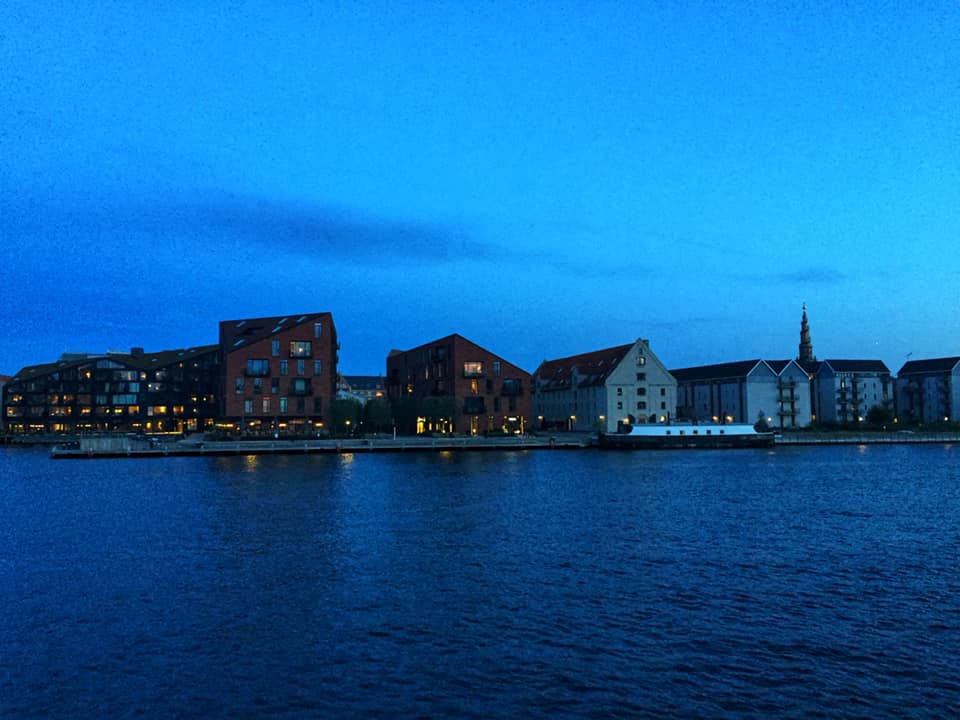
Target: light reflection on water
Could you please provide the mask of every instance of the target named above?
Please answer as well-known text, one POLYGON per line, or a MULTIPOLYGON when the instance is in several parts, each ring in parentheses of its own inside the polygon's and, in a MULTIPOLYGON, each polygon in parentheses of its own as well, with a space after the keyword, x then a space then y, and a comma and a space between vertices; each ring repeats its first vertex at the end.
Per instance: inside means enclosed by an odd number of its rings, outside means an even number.
POLYGON ((960 705, 954 658, 960 643, 960 471, 952 447, 855 446, 696 453, 464 452, 53 462, 37 451, 0 451, 0 629, 0 716, 238 715, 432 717, 613 716, 957 716, 960 705))

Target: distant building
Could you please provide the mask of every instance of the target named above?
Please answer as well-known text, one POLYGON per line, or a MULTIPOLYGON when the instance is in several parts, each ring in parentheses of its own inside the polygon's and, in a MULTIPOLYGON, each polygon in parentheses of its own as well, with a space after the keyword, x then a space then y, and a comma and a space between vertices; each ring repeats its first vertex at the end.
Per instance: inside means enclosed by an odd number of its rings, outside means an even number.
POLYGON ((534 374, 534 406, 538 429, 559 429, 614 432, 620 422, 639 423, 666 422, 676 415, 677 383, 651 350, 647 340, 639 339, 632 343, 557 359, 543 361, 534 374))
POLYGON ((960 357, 939 358, 910 361, 904 364, 898 373, 896 381, 896 411, 900 422, 917 423, 957 422, 960 418, 960 357))
POLYGON ((845 360, 831 359, 820 362, 814 378, 815 414, 817 422, 851 424, 865 420, 870 410, 876 406, 892 411, 894 402, 892 381, 889 370, 881 360, 845 360))
POLYGON ((220 386, 220 357, 218 345, 212 345, 186 349, 147 353, 136 347, 128 353, 113 352, 101 355, 69 355, 53 363, 24 367, 3 386, 3 414, 9 432, 13 434, 107 432, 191 432, 212 428, 217 415, 220 386))
POLYGON ((707 422, 722 422, 755 423, 762 417, 771 427, 786 428, 802 427, 809 424, 811 415, 808 373, 794 360, 765 361, 761 359, 750 360, 670 370, 678 384, 678 399, 677 412, 680 419, 707 422))
POLYGON ((450 432, 476 434, 504 432, 521 433, 526 431, 530 420, 530 375, 515 365, 457 334, 453 334, 405 351, 393 350, 386 359, 386 385, 388 396, 394 401, 398 423, 403 431, 428 432, 450 432))
MULTIPOLYGON (((4 375, 0 375, 0 403, 2 403, 3 397, 3 389, 6 384, 10 379, 10 376, 4 375)), ((4 413, 0 411, 0 433, 4 432, 4 413)))
POLYGON ((338 397, 352 399, 364 404, 372 399, 383 398, 387 396, 385 380, 383 376, 341 376, 338 385, 338 397))
POLYGON ((223 356, 223 379, 220 427, 249 434, 311 434, 324 427, 325 414, 336 395, 338 347, 336 330, 330 312, 221 321, 219 325, 220 348, 223 356))

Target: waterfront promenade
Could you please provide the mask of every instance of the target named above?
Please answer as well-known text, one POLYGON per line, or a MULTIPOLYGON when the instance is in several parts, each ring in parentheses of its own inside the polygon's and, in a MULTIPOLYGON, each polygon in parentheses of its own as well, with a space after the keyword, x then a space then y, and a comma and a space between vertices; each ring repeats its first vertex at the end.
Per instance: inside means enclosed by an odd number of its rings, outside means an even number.
MULTIPOLYGON (((80 459, 114 457, 144 457, 278 455, 335 453, 491 451, 502 450, 575 450, 596 447, 595 436, 589 433, 571 433, 561 432, 551 435, 487 437, 477 436, 455 436, 433 437, 415 436, 327 439, 212 440, 193 437, 174 442, 169 442, 120 436, 83 437, 54 445, 50 457, 57 459, 80 459)), ((775 444, 786 446, 893 444, 939 444, 960 443, 960 432, 892 432, 798 432, 777 434, 775 444)))

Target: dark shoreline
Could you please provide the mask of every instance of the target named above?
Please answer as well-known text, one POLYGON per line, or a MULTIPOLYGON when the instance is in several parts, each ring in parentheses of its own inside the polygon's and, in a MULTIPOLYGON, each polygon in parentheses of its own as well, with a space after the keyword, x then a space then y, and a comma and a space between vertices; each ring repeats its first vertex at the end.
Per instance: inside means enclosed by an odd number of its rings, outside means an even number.
MULTIPOLYGON (((121 437, 94 438, 71 440, 60 439, 56 442, 16 443, 8 446, 52 445, 50 457, 56 459, 131 458, 166 457, 324 454, 371 453, 380 452, 446 452, 524 450, 578 450, 596 447, 595 437, 589 434, 559 433, 550 436, 500 437, 417 437, 283 440, 193 440, 174 442, 151 442, 121 437)), ((960 443, 960 433, 935 432, 851 433, 823 433, 800 432, 777 435, 775 446, 856 445, 885 444, 945 444, 960 443)))

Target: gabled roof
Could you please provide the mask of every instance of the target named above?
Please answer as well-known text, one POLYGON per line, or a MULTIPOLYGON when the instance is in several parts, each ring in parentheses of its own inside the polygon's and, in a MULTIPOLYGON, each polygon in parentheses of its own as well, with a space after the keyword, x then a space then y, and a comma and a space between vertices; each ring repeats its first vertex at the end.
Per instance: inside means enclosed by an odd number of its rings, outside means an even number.
POLYGON ((951 373, 960 363, 960 356, 939 358, 910 361, 905 363, 898 373, 898 377, 909 374, 934 373, 951 373))
MULTIPOLYGON (((227 320, 219 322, 219 332, 220 344, 226 352, 230 352, 238 348, 247 346, 269 337, 279 332, 291 329, 303 324, 324 321, 332 325, 332 315, 328 312, 321 312, 298 315, 289 315, 259 318, 250 318, 234 320, 227 320)), ((324 330, 329 332, 329 327, 324 330)))
POLYGON ((464 343, 475 348, 481 352, 488 354, 509 365, 521 373, 528 374, 523 369, 508 360, 502 356, 485 348, 457 333, 453 333, 448 335, 414 347, 406 350, 398 350, 394 349, 389 352, 387 356, 388 359, 393 357, 412 354, 448 342, 455 345, 458 343, 464 343))
POLYGON ((838 372, 890 373, 887 367, 881 360, 860 360, 838 359, 829 359, 821 361, 821 366, 828 365, 833 371, 838 372))
POLYGON ((782 374, 789 365, 793 364, 797 366, 797 368, 805 373, 809 373, 809 370, 800 361, 795 359, 791 360, 770 360, 768 359, 764 361, 778 376, 782 374))
POLYGON ((679 382, 688 382, 733 379, 746 377, 757 365, 765 361, 759 359, 748 360, 670 370, 670 374, 679 382))
POLYGON ((360 376, 352 375, 348 376, 344 375, 342 378, 343 382, 353 390, 380 390, 384 389, 385 380, 383 376, 360 376))
POLYGON ((610 374, 624 358, 635 343, 628 344, 557 359, 543 361, 534 374, 541 382, 541 390, 559 389, 569 387, 575 370, 578 387, 585 387, 602 385, 610 374))

